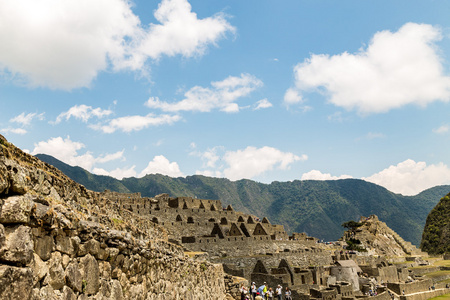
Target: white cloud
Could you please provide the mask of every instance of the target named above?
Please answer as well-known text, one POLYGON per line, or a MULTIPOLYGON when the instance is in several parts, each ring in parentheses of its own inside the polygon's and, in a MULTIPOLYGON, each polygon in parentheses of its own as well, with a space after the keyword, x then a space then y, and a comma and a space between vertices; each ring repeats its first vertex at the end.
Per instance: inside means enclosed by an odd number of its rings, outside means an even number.
POLYGON ((123 158, 123 150, 112 154, 107 154, 96 158, 90 152, 86 152, 83 154, 79 154, 78 151, 86 147, 82 142, 74 142, 68 137, 64 139, 60 136, 55 138, 51 138, 47 141, 41 141, 34 145, 35 147, 32 153, 33 155, 40 154, 45 154, 50 155, 72 166, 79 166, 89 171, 90 171, 95 164, 102 163, 118 159, 123 158))
POLYGON ((284 96, 284 103, 289 106, 295 104, 304 102, 303 101, 302 96, 301 96, 299 91, 298 90, 293 88, 289 88, 286 92, 284 96))
MULTIPOLYGON (((217 168, 216 164, 220 159, 220 155, 217 153, 224 151, 224 147, 222 146, 218 146, 208 149, 204 152, 194 151, 189 154, 195 156, 202 158, 203 163, 202 167, 205 168, 217 168)), ((206 174, 205 171, 197 171, 202 173, 203 175, 206 174)), ((192 147, 190 148, 194 149, 197 147, 192 147)))
POLYGON ((61 89, 69 89, 87 86, 96 76, 98 72, 107 68, 107 57, 124 54, 124 37, 134 35, 138 28, 139 20, 132 12, 128 2, 121 0, 103 0, 93 1, 87 0, 69 1, 47 0, 36 1, 32 0, 0 1, 0 38, 9 42, 0 44, 0 65, 11 72, 14 76, 18 75, 27 83, 33 86, 42 86, 61 89))
POLYGON ((114 153, 110 154, 108 154, 104 155, 97 158, 96 161, 99 163, 105 163, 107 162, 121 159, 124 160, 124 155, 123 157, 124 151, 124 150, 114 153))
POLYGON ((307 155, 298 156, 288 152, 283 152, 277 149, 267 146, 259 148, 249 146, 243 150, 231 151, 225 153, 223 159, 229 166, 222 172, 226 177, 232 180, 236 180, 244 178, 250 179, 267 171, 272 170, 278 165, 278 169, 285 170, 289 168, 291 164, 297 161, 302 161, 307 160, 307 155))
POLYGON ((122 178, 136 177, 136 173, 134 164, 132 167, 118 168, 115 169, 111 171, 106 171, 105 169, 99 168, 94 168, 92 171, 93 174, 113 177, 119 180, 124 179, 122 178))
POLYGON ((443 125, 438 128, 434 129, 433 128, 433 132, 439 134, 443 134, 448 132, 450 128, 449 125, 443 125))
POLYGON ((68 120, 72 117, 77 118, 75 119, 80 119, 84 122, 87 122, 90 118, 94 117, 101 118, 108 115, 112 114, 112 110, 104 110, 100 108, 92 108, 92 106, 88 106, 83 104, 81 105, 76 105, 72 107, 66 112, 61 113, 56 119, 54 123, 56 124, 60 123, 63 119, 68 120))
POLYGON ((142 177, 148 174, 158 174, 167 175, 173 177, 180 177, 184 176, 182 172, 180 170, 179 165, 175 162, 171 162, 166 158, 162 155, 158 155, 160 156, 155 156, 153 160, 149 162, 149 163, 145 169, 139 174, 139 177, 142 177))
POLYGON ((195 174, 197 175, 201 175, 211 177, 219 177, 217 178, 223 177, 223 175, 220 171, 204 170, 197 170, 195 174))
POLYGON ((294 68, 296 88, 287 90, 285 97, 285 104, 294 103, 301 100, 301 92, 314 91, 323 92, 329 97, 329 101, 335 105, 350 110, 355 110, 363 114, 384 112, 410 104, 424 106, 435 101, 450 101, 450 77, 444 75, 442 61, 435 43, 442 39, 441 33, 439 29, 430 25, 423 24, 407 23, 396 32, 385 31, 377 32, 370 42, 368 47, 354 54, 345 52, 334 56, 313 54, 310 58, 299 64, 294 68), (296 97, 295 91, 299 92, 296 97))
POLYGON ((269 108, 273 106, 272 103, 270 103, 266 98, 261 100, 259 100, 256 104, 256 108, 255 106, 254 110, 264 109, 265 108, 269 108))
POLYGON ((222 81, 212 82, 210 88, 206 88, 198 86, 193 87, 184 94, 185 98, 179 102, 171 103, 163 101, 156 97, 150 97, 146 103, 146 106, 163 110, 168 112, 189 111, 209 112, 214 109, 218 109, 225 112, 238 112, 240 108, 235 101, 250 94, 253 91, 263 85, 262 81, 249 74, 241 74, 241 77, 230 76, 222 81))
POLYGON ((110 120, 107 125, 90 125, 90 127, 96 130, 100 130, 106 133, 113 133, 118 130, 125 132, 139 131, 146 128, 150 126, 157 126, 167 124, 172 124, 182 119, 177 115, 162 115, 156 116, 153 114, 149 114, 145 116, 134 115, 122 117, 110 120))
POLYGON ((133 69, 137 69, 141 68, 147 57, 157 59, 162 55, 173 56, 178 54, 187 57, 203 54, 209 44, 215 45, 218 40, 224 37, 227 32, 234 32, 236 29, 227 22, 224 15, 220 13, 204 19, 198 19, 196 13, 191 11, 192 7, 186 0, 163 0, 154 14, 155 17, 161 24, 150 24, 148 31, 142 34, 141 39, 132 56, 132 60, 128 61, 128 66, 133 69))
POLYGON ((394 166, 391 166, 369 177, 363 178, 362 179, 382 186, 393 192, 405 195, 415 195, 424 190, 439 185, 450 184, 450 168, 442 163, 434 164, 427 166, 426 162, 416 162, 413 160, 409 159, 394 166))
POLYGON ((93 168, 92 173, 97 175, 110 176, 109 172, 102 168, 93 168))
POLYGON ((185 0, 163 0, 155 12, 155 17, 161 23, 142 26, 140 20, 131 10, 131 2, 126 0, 86 0, 70 1, 48 0, 16 0, 14 1, 0 1, 0 39, 9 42, 0 44, 0 70, 6 70, 13 79, 34 87, 39 86, 49 87, 53 89, 70 89, 89 86, 99 73, 111 67, 117 71, 127 67, 133 70, 143 70, 147 59, 156 59, 164 55, 172 56, 179 54, 187 57, 202 55, 210 44, 214 45, 227 33, 235 30, 226 20, 222 13, 203 19, 198 19, 195 13, 191 12, 191 5, 185 0))
POLYGON ((27 130, 26 130, 22 128, 14 128, 8 127, 10 128, 5 128, 1 129, 2 132, 6 134, 7 133, 12 133, 16 134, 23 135, 27 133, 27 130))
POLYGON ((318 170, 312 170, 308 172, 303 174, 302 175, 301 180, 335 180, 351 178, 353 177, 349 175, 332 176, 330 173, 323 173, 318 170))
POLYGON ((35 113, 29 113, 25 115, 25 114, 23 111, 21 114, 11 119, 10 118, 10 122, 13 122, 21 124, 23 126, 28 126, 31 122, 34 119, 43 120, 44 118, 44 113, 39 114, 35 113))

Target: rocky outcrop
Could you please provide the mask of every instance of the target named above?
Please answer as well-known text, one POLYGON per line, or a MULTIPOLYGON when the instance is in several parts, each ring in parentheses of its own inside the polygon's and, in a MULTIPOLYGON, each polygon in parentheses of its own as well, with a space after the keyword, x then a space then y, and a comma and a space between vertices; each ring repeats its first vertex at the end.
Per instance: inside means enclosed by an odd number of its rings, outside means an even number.
POLYGON ((225 299, 225 284, 222 266, 188 259, 179 246, 169 243, 164 229, 150 221, 120 208, 114 203, 74 182, 58 170, 23 152, 9 143, 0 134, 0 299, 205 299, 225 299))
POLYGON ((387 226, 384 222, 380 221, 376 215, 371 215, 369 218, 361 217, 360 226, 347 231, 344 236, 344 240, 360 244, 364 249, 368 251, 370 255, 399 256, 403 256, 414 255, 418 256, 422 255, 426 255, 409 242, 402 239, 397 233, 387 226))

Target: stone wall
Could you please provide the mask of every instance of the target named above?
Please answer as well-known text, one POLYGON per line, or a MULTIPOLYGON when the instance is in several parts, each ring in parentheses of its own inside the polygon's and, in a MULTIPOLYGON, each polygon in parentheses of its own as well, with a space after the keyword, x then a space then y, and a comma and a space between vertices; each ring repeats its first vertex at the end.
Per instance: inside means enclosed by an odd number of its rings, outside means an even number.
POLYGON ((278 268, 281 259, 285 259, 295 268, 302 268, 307 269, 311 266, 323 266, 330 265, 332 262, 331 255, 326 251, 319 251, 317 252, 306 252, 302 253, 294 252, 287 252, 270 255, 264 255, 241 257, 224 257, 211 259, 212 262, 217 263, 221 263, 236 266, 244 271, 244 277, 249 280, 250 280, 252 272, 258 260, 261 260, 267 268, 278 268))
POLYGON ((433 284, 432 280, 430 279, 424 279, 420 280, 417 280, 413 282, 405 283, 387 283, 388 288, 396 293, 396 294, 401 295, 403 294, 403 290, 406 295, 426 291, 430 290, 429 289, 433 284))
POLYGON ((195 261, 185 256, 182 248, 168 242, 167 232, 160 226, 123 209, 117 204, 75 183, 58 170, 17 149, 0 136, 0 299, 206 299, 226 299, 226 290, 222 266, 200 261, 195 261))

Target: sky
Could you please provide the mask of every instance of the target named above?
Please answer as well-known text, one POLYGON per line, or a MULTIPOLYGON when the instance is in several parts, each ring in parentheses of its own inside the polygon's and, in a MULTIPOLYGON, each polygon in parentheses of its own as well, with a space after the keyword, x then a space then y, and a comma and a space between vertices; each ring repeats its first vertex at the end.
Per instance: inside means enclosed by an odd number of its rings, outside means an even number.
POLYGON ((446 1, 389 1, 381 0, 355 1, 288 0, 284 1, 228 0, 189 1, 181 0, 143 1, 105 0, 0 0, 0 133, 15 145, 32 154, 49 154, 73 166, 79 166, 93 173, 117 178, 138 177, 158 173, 178 178, 198 174, 235 180, 246 178, 260 182, 357 178, 378 184, 396 193, 413 195, 436 185, 450 184, 450 44, 450 3, 446 1))

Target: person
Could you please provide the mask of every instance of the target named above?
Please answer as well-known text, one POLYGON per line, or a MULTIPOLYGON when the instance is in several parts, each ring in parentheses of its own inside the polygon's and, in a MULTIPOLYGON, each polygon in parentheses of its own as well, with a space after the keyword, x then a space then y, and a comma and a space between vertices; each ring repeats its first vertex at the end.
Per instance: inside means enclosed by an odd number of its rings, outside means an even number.
POLYGON ((273 288, 269 288, 269 290, 267 292, 267 300, 273 300, 274 293, 272 289, 273 288))
POLYGON ((251 289, 251 291, 252 299, 255 300, 256 295, 257 291, 257 288, 255 282, 252 282, 251 289))
POLYGON ((291 296, 291 292, 289 288, 290 287, 286 287, 285 294, 285 299, 288 300, 292 300, 291 296))
POLYGON ((248 299, 247 296, 248 292, 246 287, 243 284, 241 287, 241 300, 245 300, 248 299))
POLYGON ((264 282, 264 284, 259 287, 256 292, 260 294, 262 298, 262 299, 266 299, 264 297, 265 293, 264 290, 266 290, 266 282, 264 282))
POLYGON ((282 300, 282 286, 280 285, 278 285, 275 292, 277 297, 277 300, 282 300))
POLYGON ((256 295, 255 300, 263 300, 263 299, 258 291, 257 293, 256 291, 256 295))

